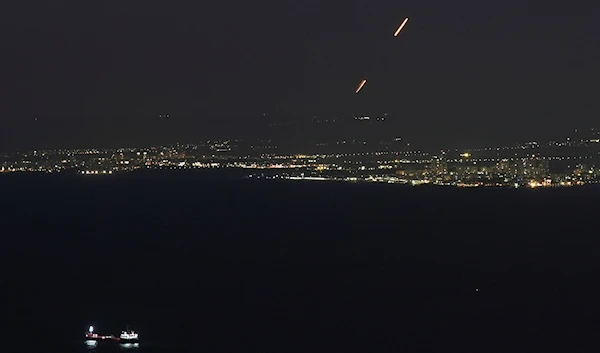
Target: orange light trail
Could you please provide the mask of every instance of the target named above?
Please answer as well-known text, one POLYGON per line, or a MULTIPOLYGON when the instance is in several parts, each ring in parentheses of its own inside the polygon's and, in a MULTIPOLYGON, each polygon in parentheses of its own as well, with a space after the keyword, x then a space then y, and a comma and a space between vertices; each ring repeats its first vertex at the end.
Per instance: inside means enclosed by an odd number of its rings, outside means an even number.
POLYGON ((407 18, 409 17, 405 18, 401 25, 398 28, 394 34, 394 36, 398 36, 398 35, 403 28, 405 26, 409 19, 407 18))
POLYGON ((365 79, 363 79, 356 90, 355 94, 356 93, 358 93, 366 83, 367 80, 365 79))

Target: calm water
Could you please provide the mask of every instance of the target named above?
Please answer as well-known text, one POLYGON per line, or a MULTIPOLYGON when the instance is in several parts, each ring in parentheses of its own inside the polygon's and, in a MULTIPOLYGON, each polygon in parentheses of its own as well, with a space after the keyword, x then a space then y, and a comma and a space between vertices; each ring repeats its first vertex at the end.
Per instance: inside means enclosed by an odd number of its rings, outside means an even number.
POLYGON ((128 351, 151 352, 310 352, 314 351, 441 352, 485 352, 596 351, 600 335, 600 287, 597 283, 599 264, 598 188, 547 190, 465 190, 377 185, 246 181, 182 174, 162 174, 96 178, 33 176, 1 176, 0 183, 2 202, 2 266, 7 320, 15 338, 20 338, 20 352, 105 352, 128 351), (87 347, 80 338, 91 323, 102 332, 116 333, 127 324, 139 331, 143 340, 138 348, 111 346, 87 347))

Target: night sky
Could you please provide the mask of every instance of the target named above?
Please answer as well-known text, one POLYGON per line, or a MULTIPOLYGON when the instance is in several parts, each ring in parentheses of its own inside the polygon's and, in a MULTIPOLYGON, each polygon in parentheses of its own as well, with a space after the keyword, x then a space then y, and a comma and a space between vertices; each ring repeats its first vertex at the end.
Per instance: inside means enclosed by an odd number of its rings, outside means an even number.
POLYGON ((184 1, 31 1, 12 1, 0 11, 1 41, 0 149, 136 145, 193 140, 229 133, 232 137, 261 133, 265 128, 263 113, 276 120, 307 119, 315 115, 326 116, 389 112, 393 118, 389 125, 398 135, 430 145, 489 145, 565 135, 569 130, 597 125, 599 115, 600 1, 478 1, 470 0, 352 1, 332 0, 184 1), (396 39, 393 32, 406 16, 411 20, 396 39), (353 91, 364 76, 369 82, 357 96, 353 91), (170 114, 170 120, 159 120, 159 114, 170 114))

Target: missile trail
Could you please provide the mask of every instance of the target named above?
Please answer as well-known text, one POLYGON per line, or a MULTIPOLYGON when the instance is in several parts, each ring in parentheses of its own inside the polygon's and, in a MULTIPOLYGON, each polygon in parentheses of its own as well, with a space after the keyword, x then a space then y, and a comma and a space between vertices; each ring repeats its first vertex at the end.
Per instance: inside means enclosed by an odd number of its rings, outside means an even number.
MULTIPOLYGON (((394 33, 394 37, 397 37, 406 25, 409 19, 410 18, 406 17, 394 33)), ((366 83, 367 79, 363 79, 360 83, 358 87, 355 92, 357 94, 358 94, 366 83)))
POLYGON ((365 79, 363 79, 356 90, 355 94, 356 93, 358 93, 366 83, 367 80, 365 79))
POLYGON ((408 21, 409 20, 408 17, 404 19, 404 20, 398 28, 394 34, 394 36, 398 36, 398 35, 401 31, 408 21))

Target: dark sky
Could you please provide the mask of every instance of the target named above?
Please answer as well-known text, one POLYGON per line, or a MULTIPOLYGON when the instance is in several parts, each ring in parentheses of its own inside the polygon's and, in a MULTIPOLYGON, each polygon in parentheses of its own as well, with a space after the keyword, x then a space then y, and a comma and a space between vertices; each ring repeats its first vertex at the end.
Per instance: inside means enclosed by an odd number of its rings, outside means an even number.
POLYGON ((429 144, 488 145, 563 134, 568 130, 596 125, 599 115, 600 1, 537 1, 413 0, 408 1, 286 0, 177 1, 137 0, 72 2, 31 0, 11 2, 0 11, 1 41, 0 149, 128 145, 174 141, 186 142, 231 130, 231 135, 262 133, 266 126, 261 120, 262 114, 281 120, 356 113, 390 112, 393 117, 390 127, 400 135, 429 144), (397 39, 391 35, 405 16, 411 20, 397 39), (353 93, 363 76, 369 80, 359 96, 353 93), (168 121, 157 119, 159 114, 171 114, 168 121))

